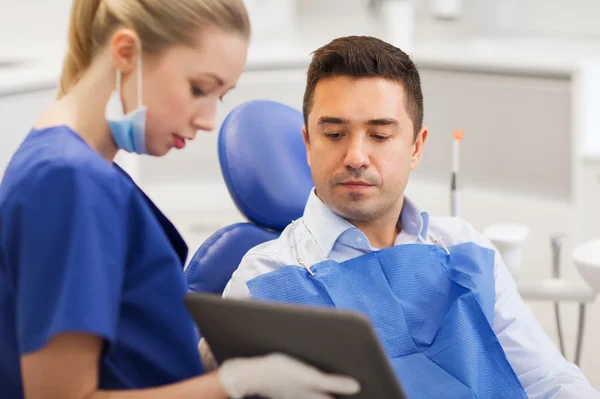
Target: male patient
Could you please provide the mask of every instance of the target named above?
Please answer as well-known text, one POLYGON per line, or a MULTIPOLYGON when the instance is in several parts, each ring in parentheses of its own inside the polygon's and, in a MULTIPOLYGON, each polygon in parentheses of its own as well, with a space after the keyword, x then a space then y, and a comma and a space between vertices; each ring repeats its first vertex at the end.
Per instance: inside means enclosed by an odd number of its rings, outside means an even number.
POLYGON ((315 187, 307 202, 303 217, 287 227, 278 239, 257 246, 246 254, 224 292, 224 296, 256 299, 317 306, 330 306, 362 312, 369 317, 409 398, 600 398, 577 367, 566 361, 543 331, 521 298, 505 265, 489 241, 462 219, 431 217, 403 194, 410 174, 418 165, 429 133, 423 126, 423 98, 418 70, 408 56, 398 48, 371 37, 347 37, 335 40, 315 52, 309 69, 303 107, 305 123, 302 133, 315 187))

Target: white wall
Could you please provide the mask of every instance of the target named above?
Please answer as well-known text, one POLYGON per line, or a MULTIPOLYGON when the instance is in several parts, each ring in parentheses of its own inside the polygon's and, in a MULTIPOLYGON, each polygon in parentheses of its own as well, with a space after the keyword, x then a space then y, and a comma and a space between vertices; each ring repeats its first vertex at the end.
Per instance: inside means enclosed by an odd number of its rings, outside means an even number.
MULTIPOLYGON (((600 0, 463 0, 463 18, 455 22, 437 21, 432 17, 429 8, 430 0, 415 0, 417 4, 419 20, 416 25, 418 37, 431 37, 437 35, 448 37, 484 32, 488 34, 521 34, 600 39, 600 0), (486 16, 495 15, 488 24, 498 23, 500 10, 510 10, 511 5, 516 5, 512 23, 506 24, 511 28, 506 30, 481 27, 482 18, 481 10, 486 16)), ((64 46, 71 0, 0 0, 0 57, 19 52, 24 48, 33 54, 48 53, 58 46, 64 46)), ((369 18, 366 13, 368 0, 298 0, 297 10, 300 16, 321 16, 315 29, 325 42, 335 26, 337 35, 353 32, 366 33, 365 23, 349 23, 345 26, 338 26, 345 21, 364 21, 369 18), (332 12, 338 19, 335 24, 331 24, 332 12)))
POLYGON ((27 53, 35 56, 52 54, 58 48, 65 46, 71 0, 0 0, 0 57, 16 54, 27 53))
MULTIPOLYGON (((517 30, 524 32, 538 35, 559 36, 564 36, 596 39, 600 38, 600 3, 596 0, 509 0, 523 3, 523 10, 519 19, 517 30)), ((486 0, 487 3, 503 3, 495 0, 486 0)))
POLYGON ((554 37, 559 38, 600 39, 600 1, 594 0, 463 0, 463 16, 458 20, 453 22, 443 21, 436 21, 432 16, 429 8, 430 0, 415 0, 418 4, 418 10, 421 22, 417 24, 418 36, 423 37, 434 35, 440 35, 444 37, 463 36, 473 34, 483 34, 493 36, 520 35, 554 37))

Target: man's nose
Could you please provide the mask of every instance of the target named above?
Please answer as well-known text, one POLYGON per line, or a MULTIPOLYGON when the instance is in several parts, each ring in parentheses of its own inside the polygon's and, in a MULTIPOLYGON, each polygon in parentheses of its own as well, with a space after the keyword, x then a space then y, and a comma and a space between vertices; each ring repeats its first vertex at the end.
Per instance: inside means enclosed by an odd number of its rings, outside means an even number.
POLYGON ((369 162, 368 145, 363 137, 351 136, 348 142, 348 146, 346 155, 344 161, 345 166, 352 169, 359 169, 368 166, 369 162))

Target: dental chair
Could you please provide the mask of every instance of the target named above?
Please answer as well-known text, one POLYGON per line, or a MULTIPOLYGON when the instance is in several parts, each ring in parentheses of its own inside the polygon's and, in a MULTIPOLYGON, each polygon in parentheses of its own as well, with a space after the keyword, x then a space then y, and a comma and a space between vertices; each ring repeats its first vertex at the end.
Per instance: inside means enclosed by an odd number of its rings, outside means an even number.
POLYGON ((229 192, 237 207, 249 222, 230 225, 214 233, 196 252, 185 271, 189 291, 221 294, 246 252, 255 246, 278 237, 283 229, 290 223, 301 216, 313 185, 302 136, 303 117, 301 112, 288 106, 271 101, 255 100, 243 104, 234 109, 225 120, 220 130, 218 140, 218 151, 221 170, 229 192))

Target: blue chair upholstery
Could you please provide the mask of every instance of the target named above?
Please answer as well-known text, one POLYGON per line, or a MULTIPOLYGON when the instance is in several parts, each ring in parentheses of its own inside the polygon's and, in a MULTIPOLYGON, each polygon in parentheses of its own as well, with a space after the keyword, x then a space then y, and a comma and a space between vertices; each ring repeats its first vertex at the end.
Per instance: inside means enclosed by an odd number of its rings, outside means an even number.
POLYGON ((229 192, 238 209, 250 222, 228 226, 216 232, 198 249, 186 269, 186 276, 189 289, 196 292, 222 293, 228 280, 236 269, 245 253, 253 247, 269 240, 275 239, 288 224, 302 216, 305 204, 313 185, 301 132, 303 121, 302 113, 288 106, 271 101, 255 100, 236 107, 226 118, 219 132, 218 149, 221 170, 229 192))

